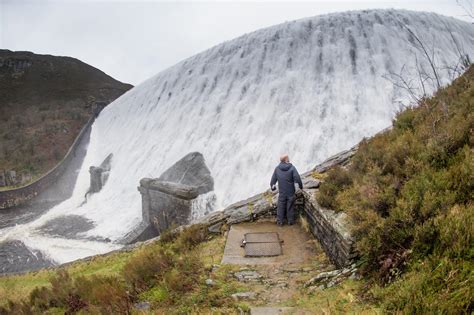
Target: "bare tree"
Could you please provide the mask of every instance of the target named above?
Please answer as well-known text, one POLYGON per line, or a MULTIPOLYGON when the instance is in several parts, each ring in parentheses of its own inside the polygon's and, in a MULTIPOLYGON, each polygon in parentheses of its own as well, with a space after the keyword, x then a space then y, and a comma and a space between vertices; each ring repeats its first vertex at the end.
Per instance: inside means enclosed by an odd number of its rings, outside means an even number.
MULTIPOLYGON (((422 99, 426 97, 428 92, 440 89, 442 85, 440 71, 446 71, 449 75, 450 79, 453 80, 464 72, 471 64, 469 56, 451 31, 446 22, 440 19, 451 38, 452 43, 459 57, 456 64, 439 67, 436 61, 437 58, 435 46, 436 41, 434 37, 431 42, 427 42, 421 38, 405 23, 394 17, 402 29, 406 30, 410 37, 409 41, 420 54, 420 56, 415 52, 413 52, 414 58, 414 67, 410 68, 405 64, 402 68, 399 73, 392 72, 382 76, 391 82, 396 86, 406 91, 410 97, 415 103, 419 104, 422 99), (427 70, 423 63, 428 65, 427 70)), ((464 1, 465 6, 472 11, 472 1, 464 1), (465 3, 471 4, 466 6, 465 3)), ((448 110, 447 106, 443 103, 443 109, 446 113, 448 110)))
POLYGON ((472 0, 456 0, 456 2, 465 12, 466 13, 465 16, 472 18, 474 21, 474 5, 472 0))

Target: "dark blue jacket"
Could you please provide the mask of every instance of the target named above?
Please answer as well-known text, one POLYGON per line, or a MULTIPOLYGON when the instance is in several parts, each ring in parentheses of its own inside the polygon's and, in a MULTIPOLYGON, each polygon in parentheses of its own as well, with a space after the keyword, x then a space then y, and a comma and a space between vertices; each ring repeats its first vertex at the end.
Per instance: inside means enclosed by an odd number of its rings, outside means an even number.
POLYGON ((299 174, 295 167, 290 163, 281 162, 276 168, 271 179, 270 186, 273 187, 278 181, 280 195, 291 196, 295 195, 295 183, 297 183, 300 189, 303 189, 303 185, 299 174))

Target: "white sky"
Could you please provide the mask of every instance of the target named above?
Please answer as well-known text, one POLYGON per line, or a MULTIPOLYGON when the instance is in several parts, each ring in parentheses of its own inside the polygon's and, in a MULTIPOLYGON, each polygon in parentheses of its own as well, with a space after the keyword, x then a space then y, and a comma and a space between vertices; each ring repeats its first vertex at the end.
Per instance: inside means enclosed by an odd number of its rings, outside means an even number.
MULTIPOLYGON (((331 12, 377 8, 401 8, 420 11, 430 11, 470 21, 455 0, 432 0, 358 1, 326 0, 299 2, 272 2, 268 1, 244 2, 216 1, 212 2, 182 1, 158 1, 64 0, 60 1, 22 0, 0 0, 0 48, 15 50, 28 50, 36 53, 68 56, 72 56, 100 69, 118 80, 136 85, 162 70, 184 59, 222 42, 264 27, 300 18, 331 12)), ((473 0, 461 0, 469 3, 473 0)))

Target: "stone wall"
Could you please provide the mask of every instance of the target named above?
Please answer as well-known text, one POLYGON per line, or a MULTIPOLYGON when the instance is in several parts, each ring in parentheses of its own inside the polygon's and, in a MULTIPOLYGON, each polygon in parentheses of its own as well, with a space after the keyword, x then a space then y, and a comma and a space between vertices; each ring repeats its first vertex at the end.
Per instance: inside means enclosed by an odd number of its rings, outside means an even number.
POLYGON ((320 243, 327 255, 336 266, 341 267, 349 265, 355 256, 353 249, 353 245, 354 241, 350 233, 347 215, 343 212, 338 213, 332 210, 322 208, 317 202, 315 198, 315 190, 311 189, 303 190, 304 208, 304 214, 310 227, 310 230, 314 236, 320 243))
POLYGON ((50 187, 54 185, 59 180, 61 176, 70 165, 76 154, 76 151, 84 138, 89 136, 91 127, 95 119, 103 108, 102 104, 94 109, 94 114, 80 131, 74 142, 71 146, 63 159, 52 169, 44 175, 35 181, 27 185, 17 188, 0 191, 0 210, 19 206, 34 200, 50 187))

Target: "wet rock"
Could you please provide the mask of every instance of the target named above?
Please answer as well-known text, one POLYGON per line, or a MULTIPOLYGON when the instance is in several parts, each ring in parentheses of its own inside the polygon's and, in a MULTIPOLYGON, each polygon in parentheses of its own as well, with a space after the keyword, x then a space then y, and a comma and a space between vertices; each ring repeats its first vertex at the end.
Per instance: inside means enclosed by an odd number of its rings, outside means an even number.
POLYGON ((40 251, 27 248, 21 241, 13 240, 0 243, 0 274, 4 274, 36 270, 54 265, 54 262, 50 261, 45 257, 44 257, 40 251))
POLYGON ((61 216, 50 220, 40 227, 38 229, 41 233, 50 235, 51 236, 56 236, 68 238, 72 239, 77 238, 79 233, 85 232, 91 229, 95 226, 93 221, 78 215, 69 215, 65 216, 61 216))
POLYGON ((90 174, 90 186, 88 194, 91 194, 99 192, 107 182, 111 168, 111 164, 113 155, 111 152, 104 160, 99 167, 91 166, 89 170, 90 174))
POLYGON ((201 207, 206 208, 206 211, 210 211, 214 208, 215 196, 211 195, 210 197, 199 200, 200 195, 213 192, 214 186, 214 181, 206 164, 203 155, 198 152, 193 152, 188 154, 169 168, 158 178, 144 178, 140 180, 140 185, 138 189, 142 196, 142 222, 139 227, 128 234, 121 242, 127 244, 148 239, 157 236, 172 226, 182 226, 190 223, 193 205, 198 199, 201 207))

